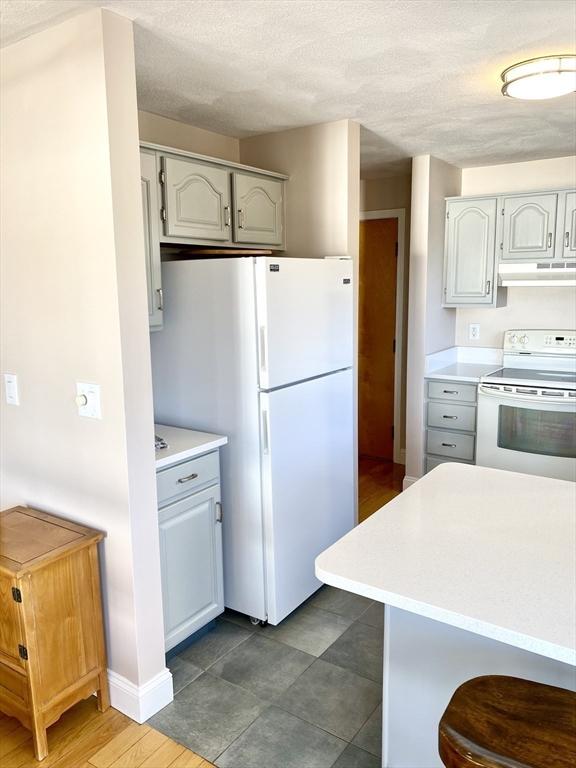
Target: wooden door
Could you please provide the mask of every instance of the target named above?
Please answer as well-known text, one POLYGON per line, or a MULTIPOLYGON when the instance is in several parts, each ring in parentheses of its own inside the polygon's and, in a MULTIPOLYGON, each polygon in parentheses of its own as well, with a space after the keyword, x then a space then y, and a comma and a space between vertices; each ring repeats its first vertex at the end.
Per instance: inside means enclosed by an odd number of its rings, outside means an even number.
POLYGON ((20 620, 19 603, 14 600, 12 588, 16 586, 16 581, 6 574, 0 572, 0 661, 8 661, 12 666, 23 667, 23 662, 19 655, 19 645, 24 643, 23 635, 20 620))
POLYGON ((148 152, 140 151, 142 205, 144 225, 145 258, 147 282, 149 324, 151 329, 158 329, 162 327, 163 319, 163 309, 161 279, 161 261, 159 235, 159 225, 160 207, 158 197, 158 175, 156 163, 156 154, 148 152))
POLYGON ((558 197, 556 193, 504 198, 503 204, 504 218, 501 260, 517 260, 522 261, 529 260, 540 261, 554 258, 556 209, 558 197))
POLYGON ((564 258, 572 259, 576 259, 576 192, 566 193, 565 204, 564 226, 562 234, 563 240, 563 248, 562 252, 564 258))
POLYGON ((447 207, 443 303, 447 305, 480 304, 489 304, 493 303, 494 285, 495 240, 497 205, 497 198, 488 199, 449 201, 447 207))
POLYGON ((241 173, 234 173, 234 238, 236 242, 244 243, 278 245, 282 243, 283 235, 283 182, 277 179, 258 177, 241 173))
POLYGON ((164 178, 165 234, 174 237, 224 241, 231 240, 230 182, 228 169, 220 166, 169 157, 162 158, 164 178))
POLYGON ((359 454, 393 461, 395 342, 398 219, 386 219, 366 220, 360 223, 359 302, 359 454))
POLYGON ((163 507, 159 512, 159 524, 165 635, 165 648, 169 650, 223 612, 222 526, 217 511, 220 495, 219 484, 163 507))

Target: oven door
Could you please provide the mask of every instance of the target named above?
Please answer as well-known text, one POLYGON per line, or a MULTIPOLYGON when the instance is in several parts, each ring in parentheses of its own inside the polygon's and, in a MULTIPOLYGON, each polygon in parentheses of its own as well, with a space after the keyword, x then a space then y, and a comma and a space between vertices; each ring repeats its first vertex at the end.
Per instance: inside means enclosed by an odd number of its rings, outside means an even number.
POLYGON ((550 397, 510 394, 500 390, 488 389, 480 385, 478 392, 477 445, 477 464, 531 474, 576 481, 576 402, 563 401, 550 397))

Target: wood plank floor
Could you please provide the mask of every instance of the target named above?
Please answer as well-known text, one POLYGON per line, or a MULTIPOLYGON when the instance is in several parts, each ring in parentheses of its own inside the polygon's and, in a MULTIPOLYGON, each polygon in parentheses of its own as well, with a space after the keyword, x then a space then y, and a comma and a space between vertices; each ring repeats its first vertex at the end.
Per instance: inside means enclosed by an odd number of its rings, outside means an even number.
POLYGON ((360 457, 359 462, 359 523, 364 520, 401 492, 402 488, 402 482, 406 468, 402 465, 375 459, 360 457))
POLYGON ((0 714, 0 768, 98 768, 213 768, 212 764, 145 724, 139 725, 121 713, 111 708, 103 714, 97 711, 95 697, 90 698, 76 705, 64 714, 48 731, 49 754, 41 763, 35 760, 30 732, 23 728, 18 721, 0 714))

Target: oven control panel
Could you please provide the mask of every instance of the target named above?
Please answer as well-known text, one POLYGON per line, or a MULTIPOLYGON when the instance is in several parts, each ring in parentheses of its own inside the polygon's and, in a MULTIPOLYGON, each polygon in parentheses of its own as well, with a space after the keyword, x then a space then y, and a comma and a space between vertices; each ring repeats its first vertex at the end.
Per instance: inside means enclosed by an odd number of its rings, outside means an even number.
POLYGON ((504 351, 538 354, 549 354, 576 355, 576 330, 522 329, 514 329, 506 331, 504 339, 504 351))

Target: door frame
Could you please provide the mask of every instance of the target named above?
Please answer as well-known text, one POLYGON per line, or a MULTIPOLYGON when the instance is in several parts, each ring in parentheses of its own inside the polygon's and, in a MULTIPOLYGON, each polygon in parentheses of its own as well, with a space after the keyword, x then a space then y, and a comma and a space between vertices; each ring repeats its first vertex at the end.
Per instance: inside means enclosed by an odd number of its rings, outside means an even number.
POLYGON ((395 331, 396 349, 394 375, 394 426, 393 459, 394 463, 405 464, 405 450, 401 450, 400 439, 401 413, 401 391, 404 324, 403 320, 404 312, 405 248, 405 224, 406 212, 404 208, 360 212, 359 221, 398 218, 398 246, 395 319, 395 331))

